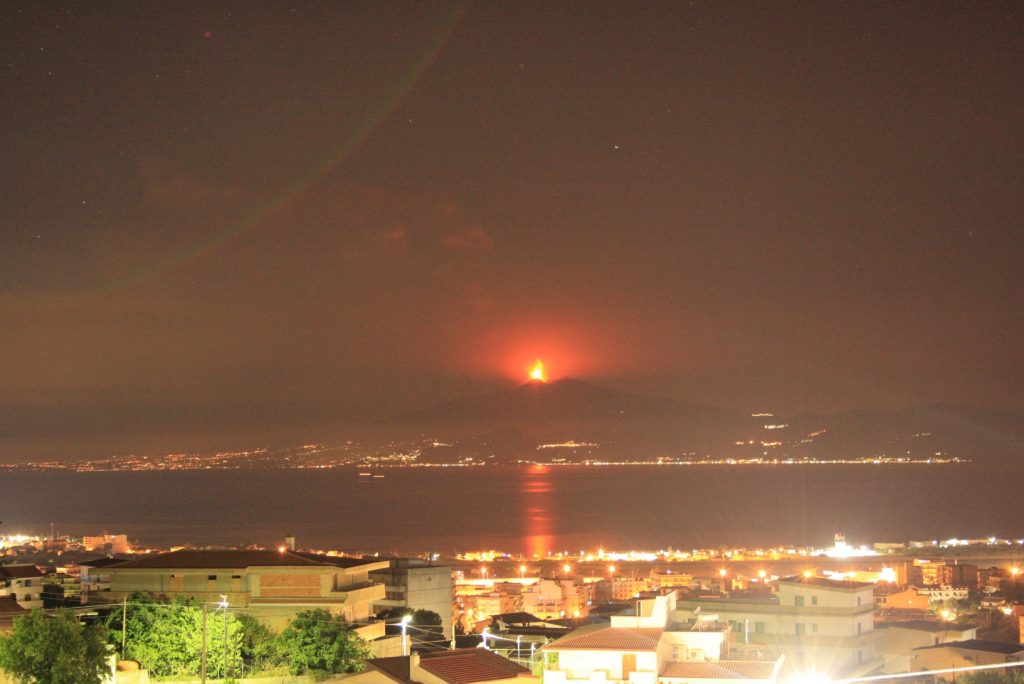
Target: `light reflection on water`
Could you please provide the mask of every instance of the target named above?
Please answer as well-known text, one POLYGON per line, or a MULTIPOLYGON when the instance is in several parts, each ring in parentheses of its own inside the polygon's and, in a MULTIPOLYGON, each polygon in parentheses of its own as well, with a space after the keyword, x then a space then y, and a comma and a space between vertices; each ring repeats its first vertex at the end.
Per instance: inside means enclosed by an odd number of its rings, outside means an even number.
POLYGON ((531 465, 526 470, 521 489, 523 504, 526 516, 525 536, 523 546, 527 555, 535 557, 544 557, 550 554, 553 543, 551 524, 552 520, 551 499, 554 488, 547 465, 531 465))

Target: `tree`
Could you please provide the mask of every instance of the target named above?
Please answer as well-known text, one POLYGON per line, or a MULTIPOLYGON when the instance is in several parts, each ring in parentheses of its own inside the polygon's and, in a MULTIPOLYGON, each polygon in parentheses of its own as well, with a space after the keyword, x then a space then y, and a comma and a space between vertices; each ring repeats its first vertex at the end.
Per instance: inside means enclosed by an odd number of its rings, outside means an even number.
POLYGON ((240 656, 248 672, 257 671, 281 663, 284 659, 278 648, 278 644, 274 633, 262 623, 252 616, 240 613, 237 617, 240 624, 241 633, 240 650, 240 656))
POLYGON ((1019 670, 1008 671, 1004 673, 992 671, 976 672, 971 672, 960 675, 957 680, 958 684, 1024 684, 1024 672, 1019 670))
POLYGON ((99 684, 109 671, 107 661, 106 629, 99 626, 84 626, 70 611, 62 610, 50 617, 37 609, 25 617, 15 620, 9 637, 0 637, 0 669, 5 670, 18 681, 27 684, 65 684, 72 681, 78 684, 99 684))
MULTIPOLYGON (((199 602, 179 597, 164 602, 144 593, 135 593, 127 599, 127 621, 124 626, 126 638, 124 657, 137 661, 155 677, 199 675, 202 649, 203 609, 199 602)), ((222 677, 238 666, 241 642, 241 626, 232 614, 223 610, 209 609, 207 617, 207 673, 212 677, 222 677)), ((111 639, 119 648, 122 626, 122 611, 115 609, 108 617, 107 626, 111 628, 111 639)))
POLYGON ((298 613, 278 638, 278 644, 291 672, 296 675, 312 671, 324 671, 330 673, 356 672, 362 670, 364 660, 370 657, 371 653, 365 642, 358 636, 342 616, 333 615, 322 608, 298 613))

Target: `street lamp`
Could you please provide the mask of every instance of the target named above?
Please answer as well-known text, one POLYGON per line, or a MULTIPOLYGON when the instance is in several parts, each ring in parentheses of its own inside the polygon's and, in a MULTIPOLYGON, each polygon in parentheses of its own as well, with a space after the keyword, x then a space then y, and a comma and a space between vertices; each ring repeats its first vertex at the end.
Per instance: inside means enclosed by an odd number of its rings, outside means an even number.
POLYGON ((489 650, 489 647, 487 643, 487 639, 489 635, 489 628, 484 628, 481 633, 482 639, 482 645, 484 649, 489 650))
POLYGON ((221 600, 218 605, 223 610, 223 614, 222 618, 223 622, 223 637, 224 643, 223 666, 222 678, 226 680, 228 671, 228 624, 227 617, 228 600, 226 595, 221 595, 221 600))
POLYGON ((408 656, 408 646, 407 627, 412 619, 412 615, 407 614, 402 617, 400 622, 402 634, 402 652, 403 656, 408 656))

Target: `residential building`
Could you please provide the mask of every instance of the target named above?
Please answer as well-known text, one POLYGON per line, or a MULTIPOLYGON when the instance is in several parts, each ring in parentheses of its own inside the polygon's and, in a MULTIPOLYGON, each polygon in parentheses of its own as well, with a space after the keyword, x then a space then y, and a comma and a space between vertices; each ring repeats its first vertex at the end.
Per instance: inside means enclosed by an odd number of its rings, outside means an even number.
POLYGON ((912 620, 897 622, 881 623, 876 625, 876 649, 883 661, 882 672, 888 674, 911 672, 914 657, 914 650, 921 647, 956 641, 963 641, 975 639, 977 635, 977 628, 973 625, 941 621, 912 620))
POLYGON ((726 658, 731 627, 710 614, 685 622, 675 622, 672 617, 677 613, 674 592, 665 592, 652 597, 641 597, 632 613, 612 617, 610 625, 592 625, 578 629, 542 648, 545 684, 603 684, 607 682, 628 682, 632 684, 710 684, 714 682, 775 682, 784 661, 781 657, 763 661, 735 660, 726 658))
POLYGON ((17 618, 28 614, 30 611, 22 607, 18 602, 11 598, 6 596, 0 596, 0 634, 11 632, 13 621, 17 618))
POLYGON ((104 570, 109 576, 110 592, 90 594, 90 601, 116 601, 136 591, 169 597, 182 596, 218 603, 224 596, 230 605, 242 607, 269 626, 280 630, 297 612, 320 608, 341 616, 358 627, 364 638, 370 639, 384 636, 383 623, 371 623, 372 605, 385 598, 385 584, 372 580, 369 572, 389 568, 389 561, 300 553, 288 551, 179 550, 145 557, 107 566, 104 570))
POLYGON ((453 590, 451 567, 440 566, 418 559, 390 558, 388 568, 369 571, 370 580, 384 584, 385 588, 385 595, 383 599, 374 602, 374 612, 394 607, 433 611, 441 617, 443 631, 446 638, 450 639, 453 632, 453 612, 452 608, 453 590))
POLYGON ((131 547, 126 534, 121 534, 115 535, 104 534, 95 536, 84 536, 82 540, 82 546, 87 551, 95 551, 103 553, 120 554, 126 554, 131 553, 131 547))
POLYGON ((110 592, 110 574, 107 570, 108 567, 126 562, 126 559, 102 557, 79 563, 79 579, 81 588, 82 602, 87 603, 91 595, 102 592, 110 592))
MULTIPOLYGON (((614 601, 623 601, 632 599, 638 594, 650 589, 651 582, 645 578, 614 576, 603 580, 593 585, 594 599, 595 603, 602 603, 614 601)), ((677 573, 672 579, 686 576, 677 573)))
POLYGON ((875 604, 879 611, 894 612, 898 611, 913 612, 924 612, 929 610, 929 597, 913 586, 895 590, 886 587, 874 589, 875 604))
POLYGON ((969 589, 966 587, 961 587, 946 585, 928 586, 918 589, 919 593, 927 597, 928 601, 933 602, 943 602, 949 600, 966 600, 969 596, 969 589))
POLYGON ((0 596, 12 599, 18 603, 23 609, 43 608, 43 583, 44 573, 37 567, 33 565, 2 565, 0 569, 0 596))
MULTIPOLYGON (((1024 661, 1024 643, 1012 644, 975 639, 957 641, 922 647, 915 649, 912 664, 912 670, 917 671, 950 669, 981 665, 994 665, 1004 663, 1024 661)), ((934 676, 947 681, 954 681, 956 673, 945 673, 934 676)), ((995 672, 1006 673, 1007 669, 995 668, 995 672)))
POLYGON ((778 595, 752 598, 697 598, 679 601, 676 619, 680 621, 695 617, 700 611, 716 614, 733 626, 736 637, 730 645, 732 657, 767 658, 784 655, 791 666, 800 672, 814 672, 833 677, 856 676, 877 670, 882 664, 875 651, 873 584, 813 577, 788 577, 778 581, 778 595))

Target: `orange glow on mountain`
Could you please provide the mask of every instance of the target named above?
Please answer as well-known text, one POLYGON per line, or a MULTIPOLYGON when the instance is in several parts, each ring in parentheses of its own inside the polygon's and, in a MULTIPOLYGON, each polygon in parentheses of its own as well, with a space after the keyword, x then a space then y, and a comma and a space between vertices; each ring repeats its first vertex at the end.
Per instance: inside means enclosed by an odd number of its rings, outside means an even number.
POLYGON ((545 373, 543 362, 539 359, 537 359, 534 365, 530 368, 529 375, 529 379, 532 381, 537 381, 545 383, 547 382, 547 377, 545 373))

